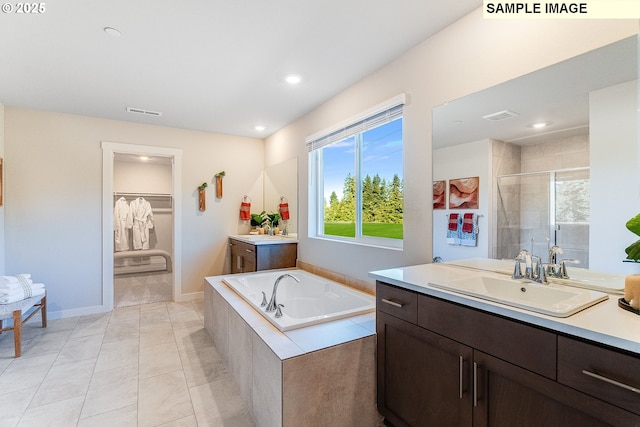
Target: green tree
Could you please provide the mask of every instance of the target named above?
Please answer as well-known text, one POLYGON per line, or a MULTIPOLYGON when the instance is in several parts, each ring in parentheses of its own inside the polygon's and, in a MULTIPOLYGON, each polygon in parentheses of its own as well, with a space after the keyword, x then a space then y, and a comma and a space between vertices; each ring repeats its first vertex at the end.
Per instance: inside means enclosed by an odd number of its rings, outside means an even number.
POLYGON ((343 197, 338 210, 339 214, 337 216, 336 221, 345 222, 355 222, 355 179, 350 173, 345 177, 344 184, 343 193, 343 197))

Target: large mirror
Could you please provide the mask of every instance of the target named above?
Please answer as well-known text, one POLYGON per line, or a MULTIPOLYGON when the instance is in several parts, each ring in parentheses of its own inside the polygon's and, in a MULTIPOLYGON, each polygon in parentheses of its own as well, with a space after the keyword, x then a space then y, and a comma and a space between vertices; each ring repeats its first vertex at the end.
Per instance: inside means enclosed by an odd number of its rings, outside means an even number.
POLYGON ((264 176, 264 187, 263 191, 264 197, 263 203, 264 209, 268 212, 279 212, 280 208, 279 204, 286 204, 289 214, 289 220, 283 221, 287 226, 288 233, 297 233, 298 209, 298 201, 297 197, 298 191, 298 175, 297 158, 292 158, 277 164, 265 167, 264 176))
POLYGON ((478 257, 513 259, 520 249, 526 249, 546 259, 549 247, 557 244, 564 250, 563 258, 577 259, 582 267, 617 272, 632 234, 625 242, 624 221, 640 212, 638 185, 637 110, 638 44, 635 36, 440 106, 433 110, 433 180, 444 190, 445 202, 437 205, 434 197, 433 224, 433 255, 445 261, 478 257), (447 238, 450 215, 473 213, 478 226, 477 242, 472 246, 459 245, 447 238), (452 202, 461 199, 451 181, 476 177, 478 204, 466 209, 452 202), (619 252, 612 262, 605 262, 603 253, 613 247, 619 252), (629 197, 614 196, 615 188, 627 185, 629 197), (625 174, 624 182, 614 182, 618 173, 625 174))

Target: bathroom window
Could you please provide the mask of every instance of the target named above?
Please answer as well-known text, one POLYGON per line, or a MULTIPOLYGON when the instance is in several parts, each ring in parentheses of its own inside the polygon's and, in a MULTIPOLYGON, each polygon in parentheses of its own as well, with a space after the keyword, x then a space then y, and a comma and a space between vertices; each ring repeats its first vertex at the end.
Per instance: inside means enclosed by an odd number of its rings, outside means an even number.
POLYGON ((337 126, 307 139, 309 149, 310 191, 310 236, 390 247, 401 247, 403 236, 403 113, 404 98, 403 94, 361 115, 342 126, 337 126))

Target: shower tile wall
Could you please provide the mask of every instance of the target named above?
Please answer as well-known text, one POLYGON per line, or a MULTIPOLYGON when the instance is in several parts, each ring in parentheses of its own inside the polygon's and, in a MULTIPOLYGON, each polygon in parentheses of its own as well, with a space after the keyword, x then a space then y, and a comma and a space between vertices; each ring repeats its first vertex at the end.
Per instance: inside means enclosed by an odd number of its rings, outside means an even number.
MULTIPOLYGON (((547 176, 525 177, 516 177, 505 179, 498 185, 496 198, 497 238, 495 252, 498 258, 514 258, 520 249, 531 250, 531 237, 535 239, 534 253, 545 255, 547 251, 546 238, 550 236, 548 207, 549 185, 547 176)), ((513 144, 495 141, 493 150, 494 176, 516 173, 526 173, 589 166, 589 135, 577 135, 550 140, 532 145, 517 146, 513 144)), ((565 233, 574 237, 562 243, 568 248, 580 248, 576 251, 566 251, 562 258, 582 258, 584 268, 588 258, 584 255, 588 250, 588 225, 574 225, 581 230, 577 233, 565 233)))
MULTIPOLYGON (((493 217, 497 219, 497 237, 491 252, 498 258, 513 258, 520 248, 520 177, 509 178, 508 185, 503 185, 497 188, 497 201, 493 217)), ((492 146, 492 152, 493 176, 517 173, 521 172, 521 146, 494 140, 492 146)))

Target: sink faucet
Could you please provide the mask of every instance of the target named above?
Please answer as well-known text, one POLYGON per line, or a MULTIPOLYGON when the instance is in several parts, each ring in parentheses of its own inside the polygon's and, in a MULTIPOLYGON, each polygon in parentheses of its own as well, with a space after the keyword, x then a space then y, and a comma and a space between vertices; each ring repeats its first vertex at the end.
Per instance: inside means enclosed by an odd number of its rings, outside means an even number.
POLYGON ((299 283, 300 281, 298 278, 288 273, 286 273, 279 276, 275 281, 271 297, 269 302, 265 310, 267 312, 271 312, 275 311, 278 307, 278 303, 276 301, 276 295, 278 286, 280 281, 284 278, 288 277, 293 279, 299 283))
POLYGON ((523 249, 518 254, 515 259, 514 271, 512 275, 512 279, 521 279, 525 278, 540 283, 545 284, 547 283, 547 279, 545 267, 539 256, 531 255, 528 251, 523 249), (525 261, 525 270, 524 274, 522 273, 521 262, 525 261))

